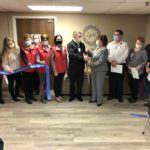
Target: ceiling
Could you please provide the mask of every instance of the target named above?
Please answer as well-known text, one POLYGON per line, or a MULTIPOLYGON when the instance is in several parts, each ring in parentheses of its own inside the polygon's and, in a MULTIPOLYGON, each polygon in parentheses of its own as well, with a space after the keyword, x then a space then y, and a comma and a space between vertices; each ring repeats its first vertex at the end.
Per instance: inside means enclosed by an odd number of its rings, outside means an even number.
POLYGON ((73 6, 82 6, 84 7, 81 13, 92 13, 111 14, 150 14, 150 4, 149 6, 145 6, 145 2, 147 1, 150 2, 150 0, 0 0, 0 11, 3 12, 33 12, 26 6, 29 5, 54 5, 73 6))

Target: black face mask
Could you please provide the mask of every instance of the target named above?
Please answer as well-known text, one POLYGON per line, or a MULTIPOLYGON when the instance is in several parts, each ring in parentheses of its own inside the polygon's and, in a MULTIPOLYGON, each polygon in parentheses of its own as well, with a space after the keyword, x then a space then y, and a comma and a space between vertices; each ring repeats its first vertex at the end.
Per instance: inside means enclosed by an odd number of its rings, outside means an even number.
POLYGON ((57 42, 56 40, 56 44, 62 44, 62 40, 58 40, 57 42))

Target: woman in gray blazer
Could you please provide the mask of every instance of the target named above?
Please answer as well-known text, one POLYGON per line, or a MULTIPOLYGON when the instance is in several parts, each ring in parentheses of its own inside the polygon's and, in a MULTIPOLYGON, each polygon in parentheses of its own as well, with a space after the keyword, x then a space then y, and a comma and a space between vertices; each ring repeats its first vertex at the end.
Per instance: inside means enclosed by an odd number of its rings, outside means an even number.
POLYGON ((90 103, 95 102, 97 103, 97 106, 101 106, 103 102, 103 87, 105 78, 108 68, 107 63, 108 55, 108 51, 106 47, 108 42, 107 36, 106 35, 102 35, 98 37, 96 43, 96 47, 94 51, 92 52, 88 51, 88 56, 91 57, 91 71, 92 87, 92 99, 89 101, 90 103))

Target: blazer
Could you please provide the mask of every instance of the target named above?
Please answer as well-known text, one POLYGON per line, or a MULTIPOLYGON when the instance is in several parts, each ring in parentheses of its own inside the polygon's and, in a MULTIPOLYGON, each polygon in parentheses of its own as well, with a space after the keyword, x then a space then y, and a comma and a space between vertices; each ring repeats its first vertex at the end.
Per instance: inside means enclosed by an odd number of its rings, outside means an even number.
POLYGON ((91 67, 92 71, 98 71, 101 72, 99 71, 105 72, 103 71, 107 72, 108 68, 107 62, 108 58, 108 52, 107 48, 102 49, 96 56, 94 56, 92 51, 91 56, 91 67))
POLYGON ((67 48, 69 56, 69 72, 78 71, 84 71, 84 67, 85 63, 83 55, 85 52, 85 45, 81 42, 78 44, 72 40, 69 44, 68 42, 67 48))

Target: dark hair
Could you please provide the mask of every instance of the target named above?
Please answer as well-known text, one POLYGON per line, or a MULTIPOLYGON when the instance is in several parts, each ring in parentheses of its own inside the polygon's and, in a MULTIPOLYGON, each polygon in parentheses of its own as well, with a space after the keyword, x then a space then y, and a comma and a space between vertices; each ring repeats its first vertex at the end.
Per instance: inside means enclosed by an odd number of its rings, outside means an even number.
POLYGON ((124 34, 122 30, 116 30, 114 31, 120 33, 118 34, 123 36, 123 34, 124 34))
POLYGON ((56 43, 57 36, 58 38, 60 36, 63 42, 63 39, 61 35, 60 34, 56 34, 58 35, 55 35, 54 40, 55 45, 56 43))
POLYGON ((98 39, 102 41, 103 45, 103 46, 107 46, 108 42, 108 39, 106 35, 102 35, 98 36, 98 39))
POLYGON ((138 40, 142 43, 143 43, 144 45, 145 41, 144 37, 140 36, 136 39, 138 40))

